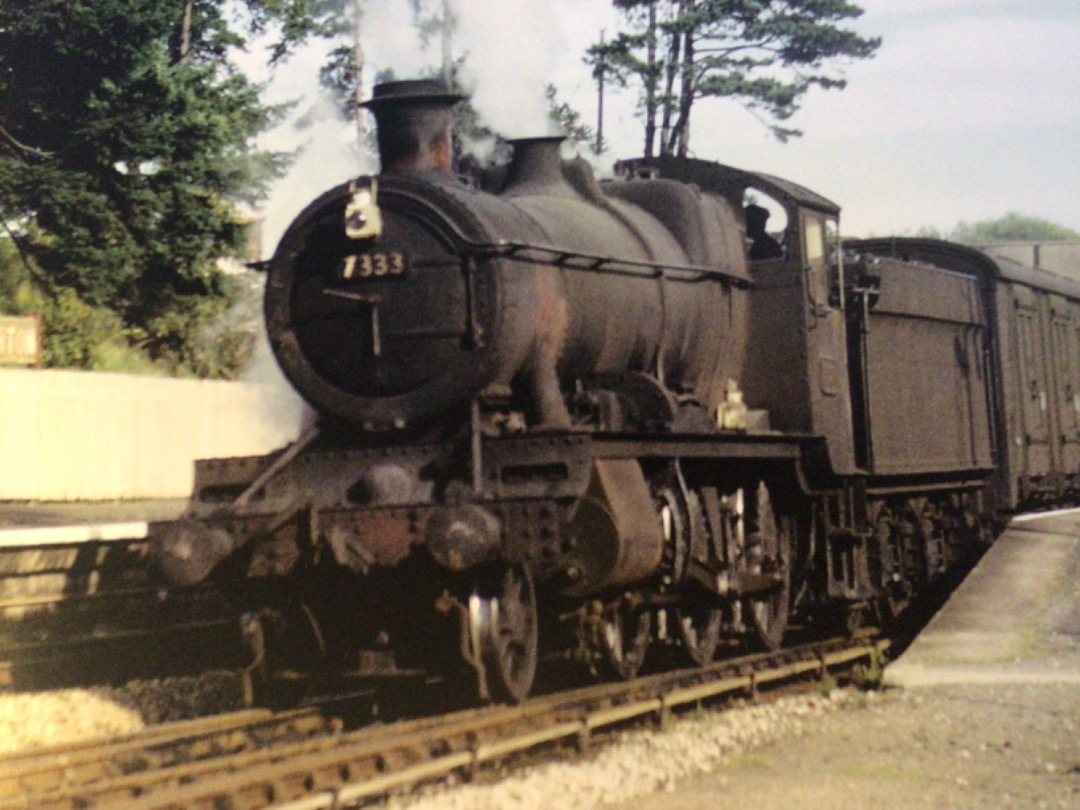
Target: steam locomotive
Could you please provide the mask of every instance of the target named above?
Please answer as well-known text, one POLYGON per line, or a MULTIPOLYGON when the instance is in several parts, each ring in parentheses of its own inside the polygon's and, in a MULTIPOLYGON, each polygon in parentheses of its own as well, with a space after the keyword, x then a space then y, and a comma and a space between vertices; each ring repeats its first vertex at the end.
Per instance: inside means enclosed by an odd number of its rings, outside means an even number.
POLYGON ((778 647, 792 618, 838 617, 850 623, 896 614, 969 550, 989 541, 1002 511, 1075 491, 1080 455, 1080 284, 941 241, 904 239, 839 242, 837 205, 787 180, 704 161, 668 158, 623 161, 614 180, 599 183, 583 160, 563 160, 559 138, 515 140, 510 166, 465 184, 451 171, 451 108, 460 99, 437 81, 407 81, 377 86, 372 101, 383 171, 333 188, 310 204, 286 231, 268 270, 264 313, 272 348, 287 378, 318 413, 318 422, 290 446, 267 456, 200 461, 191 505, 183 519, 155 527, 151 550, 160 570, 174 584, 216 579, 236 594, 257 664, 270 672, 323 668, 468 679, 482 699, 517 701, 529 694, 542 655, 578 660, 597 674, 630 679, 657 648, 703 666, 727 643, 778 647), (770 258, 749 260, 746 200, 768 200, 784 223, 770 258))

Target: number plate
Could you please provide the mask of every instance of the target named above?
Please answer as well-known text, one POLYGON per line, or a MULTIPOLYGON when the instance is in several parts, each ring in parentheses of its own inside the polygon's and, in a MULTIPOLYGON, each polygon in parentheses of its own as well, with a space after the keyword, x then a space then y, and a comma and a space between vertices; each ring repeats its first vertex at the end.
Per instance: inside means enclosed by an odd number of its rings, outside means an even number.
POLYGON ((339 267, 339 279, 347 281, 352 280, 394 279, 406 276, 408 271, 408 261, 406 255, 399 251, 374 251, 358 255, 348 255, 344 257, 339 267))

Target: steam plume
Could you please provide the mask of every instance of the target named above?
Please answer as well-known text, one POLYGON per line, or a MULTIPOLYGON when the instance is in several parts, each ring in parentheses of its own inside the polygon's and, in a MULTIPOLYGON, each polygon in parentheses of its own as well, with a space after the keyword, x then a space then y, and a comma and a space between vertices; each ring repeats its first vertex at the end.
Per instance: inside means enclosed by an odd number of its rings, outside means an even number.
POLYGON ((494 5, 484 0, 449 0, 457 22, 457 50, 465 55, 461 77, 474 105, 488 124, 501 135, 511 138, 551 134, 553 126, 549 118, 545 90, 567 50, 567 43, 563 40, 552 4, 547 0, 516 0, 512 3, 494 5))

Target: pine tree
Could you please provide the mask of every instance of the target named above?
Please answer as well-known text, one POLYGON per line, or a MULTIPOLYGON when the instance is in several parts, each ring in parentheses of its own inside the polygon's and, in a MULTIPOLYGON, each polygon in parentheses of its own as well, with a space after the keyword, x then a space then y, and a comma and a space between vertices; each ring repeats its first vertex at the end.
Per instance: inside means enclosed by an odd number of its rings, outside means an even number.
POLYGON ((880 38, 864 38, 840 25, 859 16, 863 10, 845 0, 614 0, 614 5, 622 11, 628 29, 607 42, 592 46, 586 60, 618 82, 639 84, 645 128, 644 154, 688 155, 691 117, 695 102, 708 98, 730 98, 752 111, 780 141, 802 133, 783 124, 797 111, 801 99, 811 88, 842 89, 846 83, 835 67, 838 61, 872 57, 880 43, 880 38))
MULTIPOLYGON (((262 105, 259 90, 230 63, 230 50, 245 45, 245 38, 276 26, 282 36, 273 54, 280 59, 292 43, 315 31, 308 13, 313 0, 250 0, 248 26, 237 33, 227 22, 235 7, 222 0, 28 0, 0 5, 0 220, 56 312, 92 310, 114 312, 119 330, 148 354, 186 372, 221 373, 193 356, 193 339, 200 326, 221 313, 228 304, 227 282, 215 262, 238 248, 243 234, 234 204, 258 199, 287 163, 287 156, 256 150, 252 139, 277 120, 281 111, 262 105), (62 308, 74 296, 80 306, 62 308)), ((89 346, 56 361, 89 366, 89 346)))

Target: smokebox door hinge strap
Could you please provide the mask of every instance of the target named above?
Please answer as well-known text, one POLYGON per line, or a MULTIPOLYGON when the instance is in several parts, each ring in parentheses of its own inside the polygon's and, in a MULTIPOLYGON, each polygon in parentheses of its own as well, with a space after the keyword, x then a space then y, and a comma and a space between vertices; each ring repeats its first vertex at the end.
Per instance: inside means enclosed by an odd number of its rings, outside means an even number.
POLYGON ((484 347, 484 338, 483 329, 480 323, 477 310, 476 274, 477 270, 475 257, 468 255, 462 265, 466 290, 466 332, 469 349, 478 349, 484 347))

